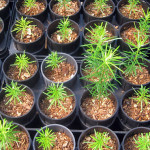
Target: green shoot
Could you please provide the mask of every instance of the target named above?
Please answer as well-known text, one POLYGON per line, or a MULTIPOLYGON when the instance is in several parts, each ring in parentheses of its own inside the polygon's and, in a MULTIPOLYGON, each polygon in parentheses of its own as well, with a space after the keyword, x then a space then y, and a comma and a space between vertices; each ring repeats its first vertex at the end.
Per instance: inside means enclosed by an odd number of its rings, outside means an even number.
POLYGON ((138 105, 140 102, 141 106, 141 113, 143 110, 143 104, 148 105, 146 104, 150 104, 149 100, 150 102, 150 97, 149 88, 143 87, 143 85, 140 86, 142 87, 138 90, 136 91, 134 88, 135 94, 137 97, 135 98, 131 98, 136 101, 137 101, 138 105))
POLYGON ((53 131, 46 127, 46 128, 44 131, 41 127, 41 131, 36 130, 39 134, 39 136, 34 138, 36 139, 37 143, 38 141, 39 147, 37 148, 42 148, 44 150, 49 150, 55 145, 56 137, 55 133, 53 131))
POLYGON ((17 100, 18 102, 22 103, 19 97, 20 96, 24 96, 22 92, 24 92, 26 87, 22 87, 22 85, 18 86, 17 82, 13 82, 13 80, 10 85, 6 84, 6 87, 2 89, 5 90, 6 94, 5 96, 10 98, 9 99, 7 103, 6 104, 6 105, 11 102, 12 102, 13 100, 15 105, 17 100))
POLYGON ((150 131, 149 133, 145 133, 145 136, 142 132, 140 136, 138 136, 138 140, 135 140, 134 138, 135 143, 137 146, 136 147, 140 150, 149 150, 150 148, 150 131))
POLYGON ((59 66, 59 64, 63 62, 65 59, 64 60, 62 56, 58 56, 57 52, 51 52, 51 53, 45 61, 47 65, 46 64, 46 68, 50 67, 52 70, 59 66))
POLYGON ((7 122, 7 120, 5 119, 2 120, 4 121, 0 120, 0 148, 1 150, 5 150, 8 149, 13 150, 12 145, 14 142, 18 142, 18 138, 14 135, 20 131, 15 131, 15 130, 17 127, 18 126, 11 123, 13 122, 7 122))
POLYGON ((35 5, 36 0, 25 0, 24 2, 24 6, 28 7, 30 11, 31 8, 36 6, 36 3, 35 5))
POLYGON ((112 149, 112 147, 107 146, 109 141, 111 138, 112 137, 110 137, 108 132, 104 132, 102 133, 94 130, 94 134, 96 135, 92 136, 89 136, 95 141, 91 142, 86 142, 86 141, 83 143, 87 143, 89 148, 91 148, 93 150, 102 150, 106 148, 107 149, 112 149))

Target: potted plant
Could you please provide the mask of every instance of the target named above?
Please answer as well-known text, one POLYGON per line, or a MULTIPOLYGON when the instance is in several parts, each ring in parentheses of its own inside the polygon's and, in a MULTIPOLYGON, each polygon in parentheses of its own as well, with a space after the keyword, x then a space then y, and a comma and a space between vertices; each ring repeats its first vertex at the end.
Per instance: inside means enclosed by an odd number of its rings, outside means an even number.
POLYGON ((35 97, 31 89, 28 87, 24 85, 20 85, 15 82, 12 81, 10 85, 6 84, 6 87, 2 89, 1 93, 0 94, 0 114, 4 117, 11 121, 12 121, 25 125, 29 124, 34 118, 35 116, 35 97))
POLYGON ((14 122, 9 122, 5 119, 1 120, 0 121, 0 149, 6 150, 7 149, 18 149, 31 150, 31 140, 30 136, 28 132, 25 128, 25 127, 19 124, 13 123, 14 122))
POLYGON ((17 16, 20 20, 22 16, 25 17, 31 18, 32 17, 37 19, 43 22, 44 22, 47 17, 47 1, 45 0, 18 0, 16 3, 15 7, 16 7, 17 16))
POLYGON ((75 150, 75 139, 73 135, 69 129, 64 126, 56 124, 52 124, 54 125, 49 125, 42 128, 38 131, 37 132, 34 138, 33 143, 33 150, 38 150, 42 148, 43 149, 52 149, 50 148, 59 149, 64 149, 75 150))
POLYGON ((31 53, 34 53, 42 50, 45 44, 45 32, 44 25, 38 20, 34 18, 25 18, 25 20, 22 16, 21 19, 16 21, 12 27, 11 30, 11 36, 13 40, 15 47, 18 51, 24 51, 24 50, 31 53))
POLYGON ((63 19, 53 21, 48 27, 47 31, 48 41, 48 48, 50 51, 54 51, 68 53, 72 53, 76 52, 79 48, 80 44, 80 32, 78 24, 71 20, 63 18, 63 19))
POLYGON ((52 53, 43 60, 41 66, 41 72, 45 82, 46 86, 47 86, 53 83, 58 84, 56 83, 62 84, 63 82, 64 86, 70 87, 73 87, 74 83, 76 80, 77 73, 78 67, 76 62, 74 58, 67 54, 63 53, 52 52, 52 53))
POLYGON ((83 9, 83 16, 84 20, 86 23, 93 20, 102 20, 100 19, 111 22, 115 11, 115 5, 113 1, 111 0, 86 0, 85 2, 84 0, 83 9))

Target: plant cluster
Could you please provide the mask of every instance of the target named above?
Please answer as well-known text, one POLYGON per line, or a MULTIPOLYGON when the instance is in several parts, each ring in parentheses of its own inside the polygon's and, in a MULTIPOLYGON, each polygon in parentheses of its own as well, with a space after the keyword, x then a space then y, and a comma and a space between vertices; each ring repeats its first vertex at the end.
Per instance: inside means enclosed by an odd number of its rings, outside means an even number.
POLYGON ((28 9, 29 7, 28 11, 32 8, 36 6, 36 0, 25 0, 23 4, 24 4, 24 7, 25 5, 28 9))

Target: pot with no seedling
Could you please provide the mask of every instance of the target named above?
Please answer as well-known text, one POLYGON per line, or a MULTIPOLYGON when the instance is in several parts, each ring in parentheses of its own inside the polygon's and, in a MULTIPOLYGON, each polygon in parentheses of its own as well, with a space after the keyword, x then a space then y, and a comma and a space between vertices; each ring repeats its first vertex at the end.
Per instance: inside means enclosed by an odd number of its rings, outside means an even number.
POLYGON ((24 84, 30 87, 33 87, 35 85, 39 78, 39 64, 37 59, 36 58, 36 57, 29 53, 21 52, 16 53, 12 54, 6 58, 4 62, 2 67, 5 78, 7 83, 10 83, 12 80, 21 84, 24 84))
POLYGON ((15 150, 19 149, 26 150, 32 150, 31 140, 30 135, 26 128, 23 126, 19 124, 11 122, 9 122, 5 119, 1 120, 0 121, 0 131, 1 143, 0 148, 3 149, 11 149, 15 150))
POLYGON ((25 20, 22 16, 21 19, 16 21, 12 27, 11 30, 11 36, 13 40, 14 44, 15 47, 17 51, 25 51, 30 53, 34 53, 34 54, 42 51, 44 47, 45 43, 45 32, 44 25, 38 20, 34 18, 25 18, 25 20))
POLYGON ((22 16, 24 17, 31 18, 32 18, 32 17, 37 19, 43 22, 46 20, 47 16, 47 1, 45 0, 19 0, 16 2, 16 6, 15 6, 16 8, 17 16, 20 20, 22 16))
POLYGON ((85 0, 83 6, 83 16, 84 20, 86 23, 93 20, 102 20, 100 19, 111 22, 113 18, 113 16, 115 12, 115 5, 113 1, 111 0, 85 0))
POLYGON ((53 21, 49 26, 47 30, 48 42, 48 48, 50 51, 54 51, 66 53, 71 54, 75 53, 79 49, 80 45, 80 32, 78 24, 71 20, 69 20, 64 18, 62 19, 53 21))
POLYGON ((76 116, 76 99, 74 93, 69 89, 63 86, 63 84, 59 85, 60 84, 52 84, 46 89, 42 92, 37 102, 37 109, 39 113, 40 118, 44 125, 51 124, 61 124, 66 126, 70 126, 74 120, 76 116))
POLYGON ((74 85, 76 80, 77 75, 78 67, 77 63, 73 57, 67 54, 63 53, 52 52, 51 54, 44 59, 41 65, 41 72, 45 82, 46 86, 51 85, 53 83, 58 84, 56 83, 62 84, 62 82, 64 86, 71 88, 73 88, 74 85))
POLYGON ((18 84, 17 83, 12 81, 10 85, 6 84, 6 85, 5 89, 4 87, 0 94, 0 112, 1 116, 5 118, 10 121, 13 121, 19 123, 23 125, 27 125, 28 124, 34 119, 36 111, 35 104, 35 97, 31 89, 28 87, 24 85, 18 84))
POLYGON ((72 133, 69 129, 64 126, 56 124, 52 124, 54 125, 49 125, 44 127, 37 131, 36 135, 34 136, 33 145, 33 150, 40 150, 41 148, 48 149, 64 149, 75 150, 76 142, 75 144, 75 139, 72 133))
POLYGON ((52 19, 53 20, 60 19, 69 17, 69 19, 76 21, 74 22, 79 22, 80 17, 81 5, 80 1, 78 0, 51 0, 49 4, 50 15, 52 19))
POLYGON ((100 149, 98 150, 107 149, 120 150, 120 145, 119 140, 117 136, 113 131, 106 127, 100 126, 95 126, 91 127, 82 132, 78 140, 78 150, 93 149, 100 149))

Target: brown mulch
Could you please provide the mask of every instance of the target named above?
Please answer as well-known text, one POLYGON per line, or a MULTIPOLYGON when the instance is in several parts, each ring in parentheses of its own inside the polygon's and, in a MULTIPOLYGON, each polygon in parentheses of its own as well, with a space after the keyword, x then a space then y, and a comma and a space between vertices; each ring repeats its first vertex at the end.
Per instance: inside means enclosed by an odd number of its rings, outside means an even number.
POLYGON ((47 98, 42 100, 40 103, 40 108, 43 113, 48 116, 55 119, 60 119, 65 117, 69 115, 73 110, 75 106, 75 100, 72 96, 70 97, 65 98, 62 102, 61 100, 61 102, 63 106, 62 108, 62 106, 57 104, 56 106, 54 105, 52 105, 49 109, 49 107, 51 103, 52 99, 48 100, 47 98))
POLYGON ((116 107, 115 106, 114 102, 112 100, 108 98, 101 98, 100 100, 96 98, 90 97, 89 97, 85 98, 85 99, 81 105, 82 109, 87 116, 95 120, 104 120, 110 118, 115 112, 116 107))
POLYGON ((107 4, 105 4, 107 5, 103 7, 107 9, 105 9, 103 10, 103 14, 102 12, 97 10, 97 8, 96 8, 94 3, 91 3, 85 7, 85 10, 92 16, 99 17, 100 18, 108 16, 113 12, 113 10, 112 6, 111 6, 107 4))
POLYGON ((133 96, 130 98, 128 98, 123 101, 123 109, 128 116, 135 120, 140 121, 145 121, 150 120, 150 102, 149 100, 149 104, 145 105, 147 104, 143 103, 143 108, 141 112, 141 103, 139 103, 135 100, 132 98, 137 98, 137 96, 133 96))
POLYGON ((43 2, 37 1, 36 0, 35 4, 36 5, 30 8, 26 6, 25 7, 23 2, 22 5, 21 7, 20 5, 19 11, 23 14, 31 16, 39 14, 45 10, 45 6, 43 2))
POLYGON ((27 71, 28 69, 29 73, 25 70, 21 70, 23 71, 21 73, 19 77, 19 70, 18 66, 9 66, 9 68, 6 74, 7 74, 8 77, 14 80, 20 80, 18 81, 25 80, 26 80, 33 76, 37 70, 37 63, 30 63, 28 66, 27 71))
POLYGON ((29 27, 28 29, 24 35, 22 39, 21 38, 21 31, 17 33, 16 32, 15 39, 18 40, 20 42, 28 43, 36 41, 36 40, 42 36, 42 31, 39 27, 35 26, 32 26, 31 29, 29 27))
POLYGON ((26 92, 22 92, 23 96, 19 96, 19 100, 20 99, 22 103, 21 103, 17 101, 16 100, 16 104, 14 104, 14 101, 12 101, 6 105, 7 102, 9 101, 10 97, 4 97, 3 100, 0 101, 0 110, 4 113, 9 116, 16 117, 22 116, 23 115, 29 112, 30 111, 33 104, 34 97, 32 97, 34 96, 26 92))
POLYGON ((0 10, 4 8, 7 4, 5 0, 0 0, 0 10))
POLYGON ((69 1, 67 5, 66 3, 66 8, 62 7, 61 7, 59 2, 53 5, 52 11, 59 15, 64 16, 70 16, 74 14, 79 11, 79 7, 77 1, 70 1, 70 3, 69 1))
POLYGON ((75 67, 72 65, 66 62, 63 62, 59 64, 58 67, 52 70, 50 69, 52 68, 48 68, 44 70, 46 71, 44 73, 47 78, 55 82, 63 82, 68 80, 72 78, 75 73, 75 67))

